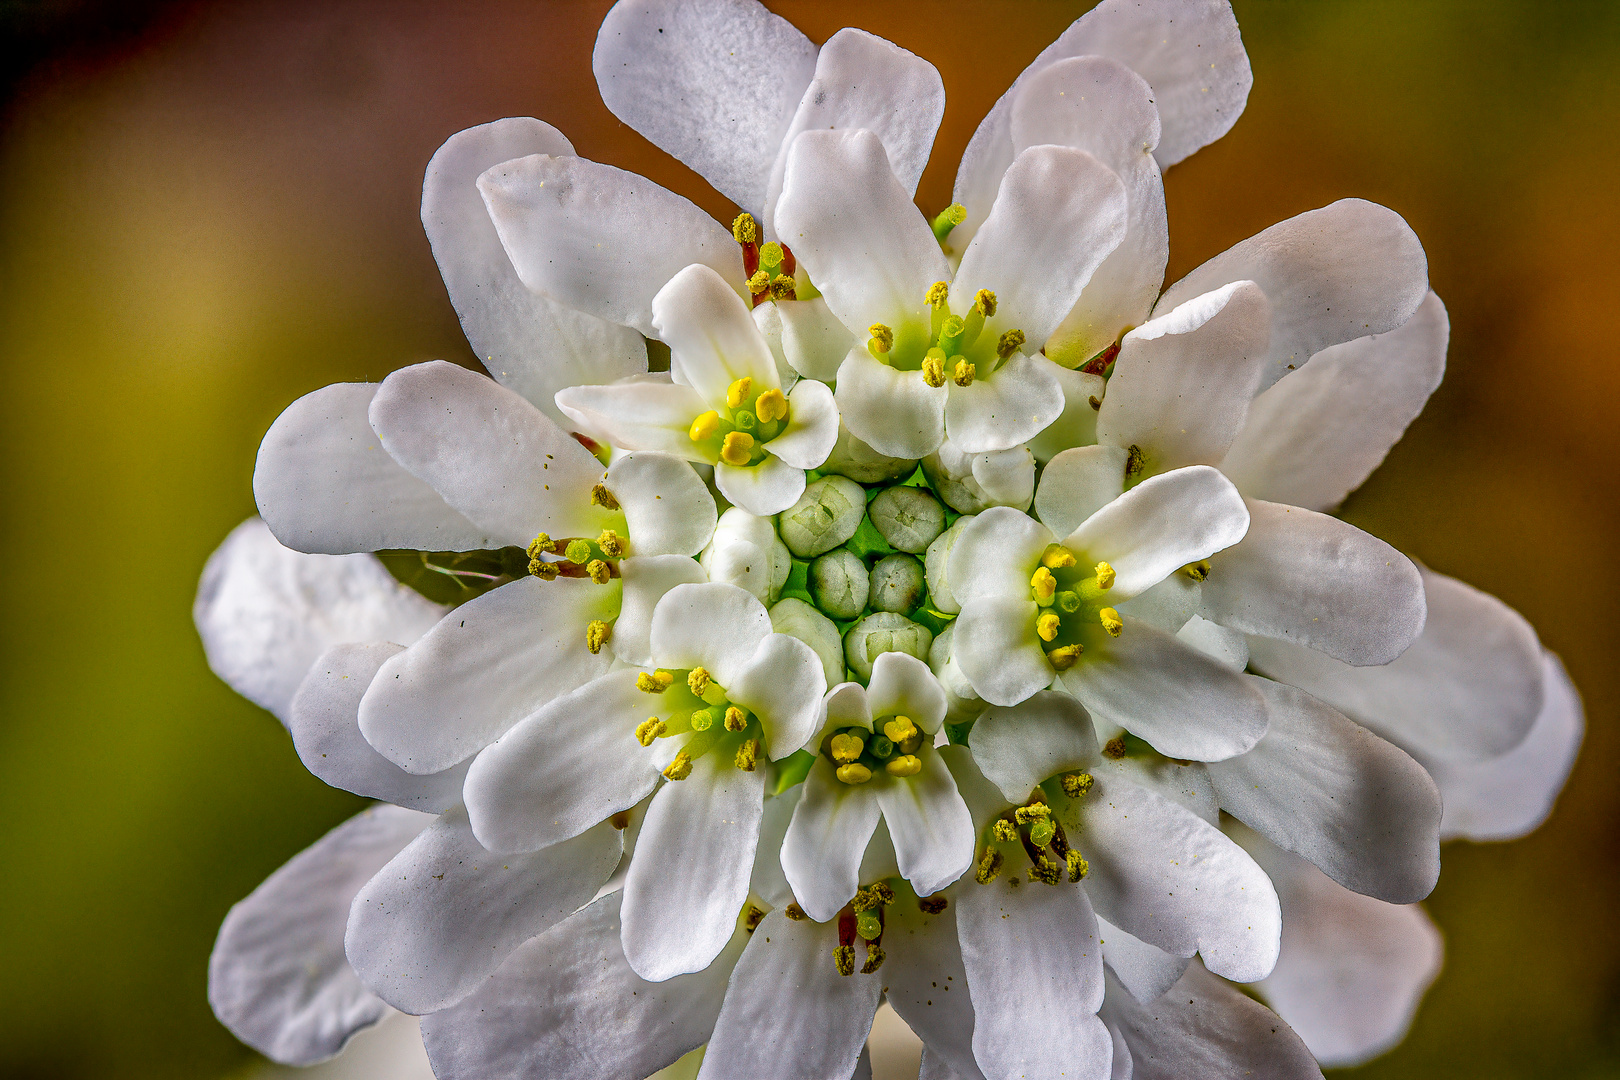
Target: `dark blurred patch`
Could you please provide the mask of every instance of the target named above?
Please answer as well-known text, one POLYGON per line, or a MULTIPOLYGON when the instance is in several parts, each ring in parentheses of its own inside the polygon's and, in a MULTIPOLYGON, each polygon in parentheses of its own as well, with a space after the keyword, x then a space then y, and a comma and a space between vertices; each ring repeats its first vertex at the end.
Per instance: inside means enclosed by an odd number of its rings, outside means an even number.
POLYGON ((153 26, 175 18, 184 8, 195 6, 195 0, 0 0, 0 100, 10 103, 17 89, 36 70, 70 63, 88 65, 111 62, 124 53, 153 26))

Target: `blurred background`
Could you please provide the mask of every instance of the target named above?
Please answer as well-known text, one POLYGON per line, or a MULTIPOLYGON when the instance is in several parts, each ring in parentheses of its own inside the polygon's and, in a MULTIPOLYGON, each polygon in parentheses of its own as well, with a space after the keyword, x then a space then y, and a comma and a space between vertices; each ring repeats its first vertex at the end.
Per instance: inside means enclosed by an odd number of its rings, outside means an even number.
MULTIPOLYGON (((190 622, 192 595, 206 555, 253 507, 249 480, 259 438, 284 405, 332 380, 376 380, 401 365, 442 357, 473 365, 417 220, 421 174, 434 149, 455 130, 506 115, 537 115, 562 128, 582 155, 650 175, 728 221, 735 210, 706 184, 615 120, 599 102, 589 62, 606 1, 439 3, 342 0, 164 4, 134 0, 0 0, 4 125, 0 143, 0 477, 0 590, 10 612, 0 632, 0 1078, 209 1078, 236 1075, 255 1059, 212 1019, 205 997, 206 958, 227 907, 360 803, 306 775, 280 725, 210 675, 190 622)), ((1590 730, 1573 778, 1548 825, 1517 844, 1449 846, 1430 909, 1447 938, 1447 964, 1405 1044, 1356 1077, 1620 1077, 1620 733, 1616 733, 1620 350, 1619 5, 1471 0, 1234 0, 1256 79, 1247 110, 1231 134, 1166 175, 1173 244, 1168 281, 1272 222, 1351 194, 1393 206, 1418 230, 1453 324, 1448 378, 1403 442, 1346 508, 1346 516, 1432 566, 1495 593, 1530 618, 1585 692, 1590 730)), ((771 3, 817 41, 857 24, 928 57, 943 72, 950 103, 918 200, 931 214, 947 205, 956 162, 977 121, 1017 73, 1090 2, 801 2, 771 3)))

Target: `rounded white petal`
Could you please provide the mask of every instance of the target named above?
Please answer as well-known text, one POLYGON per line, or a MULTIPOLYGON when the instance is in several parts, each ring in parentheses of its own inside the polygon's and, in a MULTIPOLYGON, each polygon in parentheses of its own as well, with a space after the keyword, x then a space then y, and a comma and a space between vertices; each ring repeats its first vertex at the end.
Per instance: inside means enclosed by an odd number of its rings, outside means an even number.
POLYGON ((1012 449, 1056 420, 1063 411, 1063 393, 1050 361, 1017 353, 993 372, 964 387, 949 385, 944 421, 949 439, 967 454, 981 454, 1012 449))
POLYGON ((768 517, 757 516, 740 507, 731 507, 721 515, 713 540, 702 554, 701 563, 711 581, 735 585, 746 590, 762 602, 768 603, 780 592, 791 569, 791 554, 778 535, 773 521, 768 517))
POLYGON ((1250 497, 1326 511, 1333 509, 1377 467, 1423 406, 1443 378, 1449 333, 1448 316, 1439 298, 1430 291, 1413 316, 1397 329, 1330 346, 1261 394, 1250 404, 1248 417, 1220 467, 1250 497))
POLYGON ((254 501, 279 541, 298 551, 338 554, 401 548, 441 551, 481 549, 499 545, 495 537, 450 507, 436 490, 395 461, 383 448, 366 416, 379 384, 347 383, 330 385, 299 398, 275 420, 260 445, 253 478, 254 501))
POLYGON ((1427 258, 1414 232, 1396 212, 1360 199, 1345 199, 1276 224, 1201 265, 1166 291, 1154 308, 1156 315, 1168 312, 1190 299, 1234 281, 1252 280, 1264 291, 1271 304, 1272 320, 1267 364, 1259 386, 1268 388, 1324 348, 1371 334, 1381 334, 1406 324, 1428 293, 1427 258))
POLYGON ((820 723, 822 698, 827 689, 823 664, 810 646, 794 637, 773 632, 764 639, 746 665, 726 687, 730 700, 750 710, 760 719, 767 749, 772 760, 778 760, 800 749, 815 735, 820 723))
POLYGON ((1122 494, 1128 452, 1121 447, 1094 445, 1069 448, 1055 455, 1047 462, 1034 497, 1035 514, 1057 536, 1068 536, 1093 514, 1122 494))
POLYGON ((877 799, 867 785, 847 785, 836 779, 833 763, 819 753, 804 784, 804 789, 787 830, 780 854, 782 868, 796 900, 811 918, 821 921, 833 919, 859 888, 860 862, 882 814, 877 799))
POLYGON ((884 939, 886 957, 882 971, 886 1000, 924 1044, 921 1080, 984 1080, 973 1054, 974 1015, 957 935, 953 894, 944 894, 948 907, 940 913, 925 912, 907 895, 886 909, 884 939))
POLYGON ((959 603, 981 598, 1025 599, 1030 597, 1030 578, 1043 552, 1056 539, 1050 530, 1021 511, 998 507, 979 513, 962 532, 951 549, 947 575, 952 593, 959 603))
POLYGON ((971 815, 949 771, 933 746, 925 744, 917 750, 923 769, 912 778, 874 778, 875 794, 891 838, 900 875, 909 881, 918 894, 927 897, 958 879, 974 864, 976 832, 971 815))
POLYGON ((351 901, 363 885, 433 820, 430 816, 394 807, 380 806, 363 811, 290 860, 226 915, 209 961, 208 996, 215 1015, 242 1041, 279 1063, 307 1066, 337 1054, 354 1033, 379 1021, 389 1012, 387 1005, 360 981, 344 955, 343 938, 351 901))
POLYGON ((455 609, 414 645, 385 662, 360 704, 359 723, 366 740, 393 763, 418 776, 442 771, 470 757, 540 706, 606 672, 611 656, 592 654, 587 649, 586 628, 592 619, 614 617, 620 589, 577 578, 547 582, 527 577, 490 591, 455 609))
POLYGON ((557 390, 583 382, 606 382, 647 371, 645 342, 630 328, 606 322, 529 291, 519 279, 506 254, 476 184, 477 177, 493 165, 534 154, 571 155, 574 147, 554 127, 529 117, 512 117, 469 128, 449 137, 429 162, 424 180, 421 218, 449 295, 473 351, 494 378, 527 399, 556 423, 568 423, 552 401, 557 390))
POLYGON ((653 663, 650 640, 652 617, 658 603, 668 591, 678 585, 702 583, 708 580, 702 565, 683 555, 630 556, 620 561, 622 596, 618 617, 613 620, 607 644, 619 661, 639 666, 649 666, 653 663))
POLYGON ((1033 599, 986 597, 964 601, 962 610, 954 624, 953 657, 979 697, 993 704, 1011 707, 1052 684, 1054 672, 1043 651, 1035 626, 1038 608, 1033 599))
POLYGON ((686 199, 632 173, 576 157, 533 155, 494 166, 479 177, 477 184, 506 251, 525 287, 591 315, 654 335, 651 308, 653 296, 684 267, 704 263, 740 290, 744 279, 741 252, 729 230, 686 199))
POLYGON ((1191 957, 1179 957, 1140 940, 1099 917, 1098 921, 1105 963, 1108 970, 1138 1003, 1148 1004, 1163 996, 1183 975, 1191 962, 1191 957))
POLYGON ((345 939, 346 955, 357 973, 382 998, 403 1011, 419 1015, 450 1007, 479 988, 513 950, 586 904, 622 857, 622 835, 606 823, 563 843, 526 855, 493 855, 478 845, 462 809, 442 815, 371 879, 353 899, 345 939))
POLYGON ((1105 393, 1106 384, 1102 376, 1078 370, 1069 370, 1052 362, 1052 373, 1059 383, 1064 396, 1064 410, 1057 420, 1027 442, 1038 461, 1045 463, 1065 449, 1094 445, 1098 411, 1105 393))
POLYGON ((652 298, 652 323, 657 336, 671 347, 671 374, 677 384, 691 386, 713 408, 726 400, 729 385, 742 378, 751 379, 755 393, 780 386, 774 358, 746 303, 726 280, 708 265, 694 264, 681 269, 652 298))
POLYGON ((763 605, 749 593, 735 586, 713 582, 679 585, 669 591, 654 611, 651 634, 651 651, 658 665, 674 669, 706 668, 714 680, 727 690, 746 672, 764 639, 772 633, 769 617, 763 605))
POLYGON ((1249 653, 1247 639, 1242 633, 1193 614, 1177 632, 1177 636, 1185 643, 1236 671, 1243 671, 1248 667, 1249 653))
MULTIPOLYGON (((797 373, 805 377, 830 383, 837 378, 839 367, 855 342, 852 334, 829 308, 824 298, 818 297, 809 300, 780 300, 768 305, 779 316, 781 324, 781 345, 785 358, 797 373)), ((755 313, 766 310, 763 304, 755 313)))
POLYGON ((410 775, 373 749, 360 732, 358 721, 359 703, 380 666, 405 647, 391 642, 334 645, 313 663, 292 701, 287 724, 300 759, 312 774, 330 785, 358 794, 420 811, 439 813, 461 803, 465 765, 427 776, 410 775))
POLYGON ((711 540, 717 518, 714 498, 694 469, 680 457, 654 452, 632 452, 615 457, 607 472, 605 483, 625 516, 633 556, 697 555, 711 540))
POLYGON ((625 886, 622 941, 629 965, 643 978, 656 982, 705 968, 720 954, 730 939, 748 889, 760 831, 766 770, 741 771, 719 752, 698 758, 687 780, 666 782, 654 797, 640 830, 625 886))
POLYGON ((817 468, 826 461, 838 439, 839 415, 832 390, 823 383, 809 378, 796 383, 788 396, 789 414, 786 426, 782 432, 765 445, 770 454, 793 466, 803 469, 817 468))
POLYGON ((691 440, 689 433, 692 421, 710 408, 707 402, 690 387, 669 382, 667 374, 603 386, 583 385, 565 388, 555 395, 556 405, 581 427, 600 433, 611 445, 624 449, 661 452, 688 460, 713 464, 714 458, 691 440))
POLYGON ((409 471, 432 485, 449 504, 485 529, 503 545, 526 546, 540 531, 556 536, 592 536, 617 524, 618 516, 591 504, 589 492, 604 474, 600 463, 590 452, 519 395, 484 376, 444 361, 432 361, 397 370, 382 382, 369 408, 370 422, 388 453, 409 471))
POLYGON ((902 714, 913 720, 921 731, 930 734, 937 732, 943 722, 947 706, 944 691, 925 662, 905 653, 892 652, 882 654, 875 660, 866 693, 870 713, 874 718, 902 714))
POLYGON ((738 507, 757 516, 768 517, 791 508, 803 493, 806 484, 803 467, 794 466, 770 453, 759 464, 741 467, 719 462, 715 467, 715 484, 723 496, 738 507))
POLYGON ((1251 526, 1241 542, 1211 558, 1212 569, 1201 590, 1202 615, 1227 627, 1310 647, 1355 666, 1384 665, 1401 655, 1422 632, 1427 612, 1423 580, 1414 564, 1390 545, 1337 519, 1305 509, 1246 499, 1251 526))
POLYGON ((945 438, 945 412, 948 395, 946 387, 929 387, 920 371, 899 371, 874 359, 863 344, 853 348, 839 368, 835 397, 843 424, 850 432, 880 454, 914 460, 934 451, 945 438))
POLYGON ((1084 770, 1097 763, 1100 751, 1091 718, 1082 705, 1069 694, 1043 690, 1013 707, 986 709, 974 725, 969 740, 977 763, 986 778, 996 785, 1011 804, 1023 804, 1040 782, 1061 773, 1084 770))
POLYGON ((362 554, 336 556, 303 554, 280 545, 264 522, 254 517, 235 528, 205 564, 192 613, 210 668, 237 692, 286 721, 292 699, 313 663, 334 644, 386 640, 409 645, 436 623, 446 610, 398 582, 373 556, 362 554))

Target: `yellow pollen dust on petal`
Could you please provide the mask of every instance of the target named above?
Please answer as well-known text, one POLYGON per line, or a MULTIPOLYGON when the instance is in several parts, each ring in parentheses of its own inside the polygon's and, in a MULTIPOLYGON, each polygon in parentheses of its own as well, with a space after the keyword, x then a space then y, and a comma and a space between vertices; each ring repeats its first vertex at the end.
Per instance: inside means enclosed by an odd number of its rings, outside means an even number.
POLYGON ((1057 584, 1056 579, 1049 569, 1043 565, 1036 569, 1030 580, 1030 585, 1034 596, 1038 603, 1051 600, 1055 593, 1057 584))
POLYGON ((726 711, 724 719, 725 726, 728 731, 737 732, 743 731, 747 725, 747 718, 743 710, 735 706, 729 706, 726 711))
POLYGON ((885 770, 889 775, 897 777, 907 777, 915 775, 921 771, 921 761, 916 755, 902 755, 890 759, 885 765, 885 770))
POLYGON ((592 620, 587 628, 587 647, 592 654, 599 654, 603 645, 610 635, 610 628, 608 623, 602 620, 592 620))
POLYGON ((1059 671, 1067 670, 1075 665, 1083 652, 1083 645, 1077 643, 1056 648, 1046 655, 1053 668, 1059 671))
POLYGON ((680 781, 689 777, 693 768, 692 760, 686 749, 678 750, 675 759, 663 770, 663 776, 672 781, 680 781))
POLYGON ((591 501, 593 505, 601 506, 606 509, 611 511, 620 509, 620 505, 617 499, 609 490, 604 483, 599 482, 593 486, 591 493, 591 501))
POLYGON ((756 242, 759 234, 756 221, 750 213, 743 212, 733 221, 732 232, 735 240, 740 244, 750 244, 756 242))
POLYGON ((636 727, 635 736, 642 746, 650 746, 654 740, 667 732, 667 724, 656 716, 651 716, 636 727))
POLYGON ((705 668, 699 666, 692 669, 688 674, 687 683, 689 689, 693 695, 701 698, 711 682, 711 677, 705 668))
POLYGON ((593 559, 588 562, 586 568, 588 575, 595 584, 607 584, 611 578, 611 572, 607 563, 601 560, 593 559))
POLYGON ((922 362, 921 369, 925 383, 930 387, 937 388, 944 386, 946 379, 943 354, 938 354, 938 350, 933 350, 922 362))
POLYGON ((1042 566, 1052 569, 1059 569, 1075 566, 1077 561, 1073 553, 1059 544, 1053 544, 1046 549, 1041 558, 1042 566))
POLYGON ((1124 624, 1116 609, 1108 606, 1099 610, 1099 620, 1107 633, 1112 637, 1120 637, 1124 624))
POLYGON ((636 687, 643 692, 661 694, 667 690, 673 683, 673 676, 669 671, 659 670, 650 673, 643 672, 637 675, 636 687))
POLYGON ((1099 590, 1106 591, 1112 587, 1116 577, 1115 571, 1108 562, 1103 561, 1096 564, 1095 569, 1096 582, 1099 590))
POLYGON ((734 431, 727 434, 723 442, 720 454, 722 461, 737 466, 745 466, 749 464, 754 441, 753 437, 745 432, 734 431))
POLYGON ((727 390, 726 404, 729 408, 739 408, 748 400, 753 382, 751 377, 744 376, 732 382, 727 390))
POLYGON ((694 442, 700 442, 709 438, 716 434, 719 429, 719 417, 717 411, 711 410, 696 417, 689 428, 689 438, 694 442))
POLYGON ((996 349, 997 356, 1004 360, 1020 350, 1025 343, 1025 333, 1020 329, 1012 329, 1005 332, 1000 336, 996 349))
POLYGON ((1061 622, 1059 616, 1052 612, 1048 611, 1040 614, 1036 622, 1037 633, 1042 640, 1050 642, 1056 638, 1061 628, 1061 622))
POLYGON ((788 411, 787 400, 781 389, 775 388, 760 394, 755 403, 755 410, 758 420, 762 423, 767 423, 774 420, 785 418, 788 411))
POLYGON ((883 733, 893 742, 899 744, 913 738, 919 733, 915 724, 909 717, 902 715, 897 715, 883 725, 883 733))
POLYGON ((864 748, 864 742, 859 736, 847 733, 834 735, 831 740, 829 748, 834 761, 843 764, 856 761, 864 748))
POLYGON ((976 372, 975 365, 959 358, 955 364, 953 380, 958 387, 967 387, 973 383, 976 372))
POLYGON ((743 743, 737 751, 734 760, 734 764, 737 769, 747 772, 755 771, 758 759, 759 743, 757 739, 750 738, 743 743))
POLYGON ((838 767, 836 771, 836 778, 845 784, 854 785, 864 784, 870 780, 872 776, 870 769, 858 762, 852 762, 838 767))

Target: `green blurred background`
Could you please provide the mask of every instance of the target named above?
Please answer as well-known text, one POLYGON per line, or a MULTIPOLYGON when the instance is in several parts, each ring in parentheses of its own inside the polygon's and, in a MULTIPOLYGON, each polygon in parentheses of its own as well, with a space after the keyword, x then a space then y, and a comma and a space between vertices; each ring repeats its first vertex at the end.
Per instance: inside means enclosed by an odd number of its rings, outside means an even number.
MULTIPOLYGON (((649 174, 729 221, 727 201, 615 120, 599 102, 588 61, 605 0, 572 3, 246 2, 210 4, 3 0, 0 11, 6 109, 0 155, 0 351, 4 365, 0 587, 10 612, 0 628, 0 1077, 219 1077, 252 1059, 212 1018, 205 1000, 205 959, 226 908, 360 802, 307 776, 279 725, 210 675, 190 623, 191 598, 205 556, 253 508, 249 481, 258 438, 285 404, 328 381, 379 378, 398 366, 440 356, 472 364, 417 220, 421 170, 438 144, 455 130, 504 115, 537 115, 559 125, 583 155, 649 174)), ((1565 660, 1588 701, 1589 735, 1573 779, 1548 826, 1514 845, 1451 845, 1430 909, 1447 937, 1447 965, 1403 1047, 1356 1074, 1371 1077, 1620 1077, 1620 795, 1616 792, 1617 392, 1620 388, 1620 201, 1616 201, 1620 4, 1236 0, 1256 87, 1234 132, 1168 174, 1172 279, 1271 222, 1352 194, 1395 207, 1421 235, 1453 325, 1448 378, 1405 440, 1347 507, 1346 516, 1438 569, 1490 590, 1527 615, 1565 660)), ((944 75, 950 105, 918 201, 932 213, 947 204, 955 163, 979 117, 1028 61, 1090 3, 807 2, 772 3, 818 42, 845 24, 861 25, 931 59, 944 75)))

